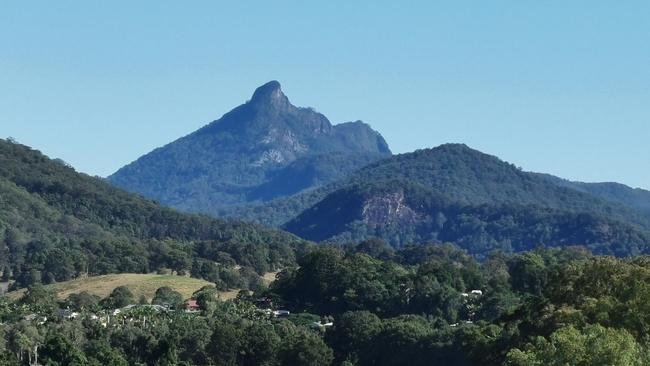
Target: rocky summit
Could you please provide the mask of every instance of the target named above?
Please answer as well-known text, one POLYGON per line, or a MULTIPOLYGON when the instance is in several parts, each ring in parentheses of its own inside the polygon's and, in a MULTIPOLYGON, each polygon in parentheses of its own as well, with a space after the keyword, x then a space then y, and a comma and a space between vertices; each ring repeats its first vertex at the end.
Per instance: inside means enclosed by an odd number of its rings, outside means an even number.
POLYGON ((221 208, 255 202, 264 202, 275 198, 294 194, 335 180, 369 163, 392 154, 389 147, 380 134, 361 121, 343 123, 334 125, 322 114, 311 108, 293 106, 277 81, 271 81, 256 89, 250 100, 196 131, 151 152, 122 168, 108 178, 113 184, 183 210, 216 214, 221 208))

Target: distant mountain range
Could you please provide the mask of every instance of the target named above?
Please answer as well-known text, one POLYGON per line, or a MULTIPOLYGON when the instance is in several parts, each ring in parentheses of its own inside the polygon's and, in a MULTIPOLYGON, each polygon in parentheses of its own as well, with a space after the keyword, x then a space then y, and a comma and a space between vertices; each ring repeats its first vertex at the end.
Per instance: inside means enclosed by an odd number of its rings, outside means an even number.
POLYGON ((390 155, 391 151, 381 135, 360 121, 332 125, 326 117, 312 109, 294 107, 283 93, 278 81, 272 81, 256 89, 249 101, 227 113, 221 118, 190 134, 147 154, 119 170, 107 179, 113 184, 182 210, 215 214, 222 208, 254 202, 263 202, 290 195, 331 182, 371 162, 390 155))
POLYGON ((377 236, 396 246, 430 241, 455 243, 475 254, 484 254, 493 249, 509 251, 525 250, 538 245, 562 246, 584 245, 599 253, 623 255, 645 252, 650 239, 650 192, 614 183, 587 183, 573 182, 549 175, 526 172, 508 163, 460 144, 451 144, 394 156, 381 135, 359 121, 332 126, 327 118, 312 110, 293 106, 282 92, 279 83, 272 81, 257 89, 251 100, 197 131, 150 153, 123 168, 108 178, 114 184, 183 210, 244 219, 282 228, 309 240, 322 241, 356 241, 377 236))

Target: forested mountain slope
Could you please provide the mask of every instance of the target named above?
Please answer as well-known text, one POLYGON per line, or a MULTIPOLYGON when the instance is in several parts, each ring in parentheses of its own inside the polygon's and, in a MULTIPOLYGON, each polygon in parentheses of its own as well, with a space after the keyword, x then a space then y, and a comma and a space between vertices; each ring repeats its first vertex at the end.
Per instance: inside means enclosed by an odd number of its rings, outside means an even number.
POLYGON ((414 243, 437 242, 452 242, 476 256, 484 257, 494 250, 517 252, 533 249, 538 246, 564 247, 577 245, 586 247, 596 253, 623 256, 647 253, 650 235, 639 227, 594 213, 555 209, 536 205, 508 204, 486 204, 470 205, 460 204, 422 186, 402 181, 392 181, 365 185, 356 185, 335 191, 285 225, 287 230, 310 240, 334 242, 356 242, 372 237, 381 237, 397 248, 414 243))
POLYGON ((642 212, 650 216, 650 191, 638 188, 632 188, 623 184, 612 182, 590 183, 571 181, 556 177, 541 174, 553 182, 558 185, 567 187, 596 196, 609 201, 619 203, 642 212))
POLYGON ((98 274, 118 272, 147 272, 162 268, 169 268, 217 282, 224 276, 239 276, 232 270, 235 262, 260 273, 295 261, 295 251, 303 248, 304 241, 281 231, 236 221, 217 220, 204 216, 183 214, 112 186, 100 179, 77 173, 71 168, 23 145, 0 139, 0 269, 5 277, 13 277, 20 286, 41 281, 48 282, 66 280, 83 273, 98 274))
POLYGON ((379 236, 397 246, 424 241, 448 241, 457 243, 475 254, 486 253, 492 249, 523 250, 540 245, 586 245, 598 252, 620 255, 634 254, 647 250, 649 220, 647 215, 626 205, 558 184, 542 175, 526 172, 493 156, 488 155, 459 144, 449 144, 438 147, 390 157, 364 167, 347 178, 319 189, 289 198, 275 201, 263 206, 249 207, 234 214, 251 219, 261 218, 263 222, 283 225, 288 230, 311 240, 359 240, 372 236, 379 236))
POLYGON ((645 227, 650 227, 650 214, 644 212, 644 200, 636 200, 631 191, 645 198, 644 190, 634 190, 628 187, 620 193, 625 199, 613 199, 614 194, 597 193, 599 187, 605 187, 608 183, 574 183, 549 175, 527 172, 495 157, 470 148, 462 144, 446 144, 438 147, 392 156, 368 165, 342 179, 324 187, 290 197, 283 198, 259 205, 251 205, 223 210, 222 215, 242 218, 276 226, 281 226, 331 193, 344 187, 397 180, 419 184, 461 205, 496 204, 534 205, 542 207, 580 212, 592 212, 613 217, 645 227))

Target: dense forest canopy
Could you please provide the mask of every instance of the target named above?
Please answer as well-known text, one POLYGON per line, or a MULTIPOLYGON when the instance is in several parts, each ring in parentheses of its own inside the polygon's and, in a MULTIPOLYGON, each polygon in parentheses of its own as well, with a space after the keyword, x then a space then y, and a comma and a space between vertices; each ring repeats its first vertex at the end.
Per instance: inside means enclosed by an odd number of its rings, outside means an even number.
POLYGON ((596 213, 554 209, 537 205, 507 204, 463 205, 421 185, 405 181, 392 180, 373 184, 355 185, 336 191, 285 225, 286 229, 300 236, 311 240, 332 242, 347 241, 359 241, 375 236, 384 238, 394 246, 399 247, 413 243, 440 242, 452 242, 479 257, 484 257, 494 250, 500 250, 508 252, 529 250, 539 246, 561 247, 575 245, 585 245, 595 253, 622 256, 634 255, 647 252, 650 239, 648 231, 637 226, 596 213))
POLYGON ((303 256, 295 266, 284 269, 270 288, 259 288, 254 295, 243 291, 236 299, 224 302, 216 299, 214 288, 206 287, 192 295, 199 305, 198 312, 184 312, 179 294, 167 288, 159 288, 151 302, 134 299, 128 288, 119 287, 103 300, 83 292, 57 302, 42 285, 33 285, 16 303, 0 298, 0 365, 21 365, 36 359, 43 364, 72 365, 380 365, 553 366, 647 365, 650 361, 647 335, 650 328, 649 296, 650 262, 645 256, 623 260, 610 257, 594 257, 579 246, 560 250, 541 249, 514 255, 495 253, 482 263, 451 245, 410 246, 397 251, 381 240, 373 239, 359 244, 321 247, 303 256), (280 309, 289 316, 273 317, 274 309, 280 309))

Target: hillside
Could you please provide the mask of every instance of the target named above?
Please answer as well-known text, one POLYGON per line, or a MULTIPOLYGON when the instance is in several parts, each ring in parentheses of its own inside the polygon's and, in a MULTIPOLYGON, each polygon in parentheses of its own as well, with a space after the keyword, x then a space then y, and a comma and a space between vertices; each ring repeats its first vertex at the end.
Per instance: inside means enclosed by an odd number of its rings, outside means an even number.
POLYGON ((264 204, 242 206, 222 210, 221 215, 240 218, 280 227, 339 188, 395 180, 417 183, 448 199, 461 205, 500 204, 530 205, 577 212, 592 212, 612 217, 648 228, 650 224, 650 213, 643 211, 647 205, 645 191, 637 190, 618 184, 616 193, 606 193, 602 187, 615 185, 606 183, 583 183, 571 182, 549 175, 527 172, 495 157, 470 148, 462 144, 446 144, 438 147, 392 156, 368 165, 340 180, 326 186, 290 197, 277 199, 264 204))
POLYGON ((569 245, 585 245, 600 253, 623 255, 645 252, 648 242, 648 216, 630 207, 558 184, 540 175, 526 172, 497 158, 458 144, 451 144, 387 158, 369 165, 352 174, 349 178, 291 198, 278 200, 263 206, 249 207, 233 213, 251 219, 262 218, 265 223, 280 224, 288 230, 311 240, 323 241, 360 240, 372 236, 379 236, 398 246, 414 242, 435 241, 449 241, 460 245, 475 254, 484 254, 493 249, 512 250, 524 250, 540 245, 564 246, 569 245))
POLYGON ((302 237, 317 241, 340 242, 356 242, 373 237, 382 238, 398 248, 412 243, 439 242, 453 243, 479 257, 486 257, 492 251, 518 252, 533 249, 539 245, 556 247, 583 246, 598 254, 625 256, 647 253, 650 236, 647 232, 632 225, 589 212, 575 212, 531 205, 499 204, 461 205, 423 187, 405 182, 393 181, 362 186, 353 186, 336 191, 305 211, 285 225, 286 229, 302 237))
POLYGON ((650 228, 650 218, 621 204, 610 202, 590 194, 549 182, 536 174, 527 172, 494 156, 472 149, 462 144, 447 144, 431 149, 425 149, 392 157, 367 166, 353 175, 349 181, 354 183, 375 182, 390 179, 399 179, 423 185, 455 202, 465 205, 492 204, 504 204, 537 205, 543 207, 580 212, 593 212, 615 216, 650 228))
POLYGON ((309 108, 300 108, 291 104, 276 80, 258 88, 248 102, 235 108, 219 119, 188 135, 146 154, 108 177, 109 181, 118 186, 180 209, 193 212, 214 213, 225 207, 256 202, 263 202, 290 195, 331 182, 373 161, 391 154, 384 138, 361 121, 332 125, 325 116, 309 108))
POLYGON ((633 188, 619 183, 611 182, 593 183, 575 182, 548 175, 542 175, 556 184, 593 195, 608 201, 615 202, 621 204, 639 211, 646 215, 650 215, 650 191, 638 188, 633 188))
POLYGON ((68 280, 82 274, 101 274, 125 272, 146 273, 162 268, 191 273, 195 277, 204 278, 223 287, 244 287, 257 281, 252 277, 294 262, 296 254, 304 248, 304 241, 284 232, 242 222, 218 220, 203 216, 183 214, 112 186, 100 179, 77 173, 71 168, 23 145, 0 140, 0 268, 4 277, 14 278, 19 286, 42 281, 46 283, 68 280), (244 267, 240 270, 234 270, 235 263, 244 267))

